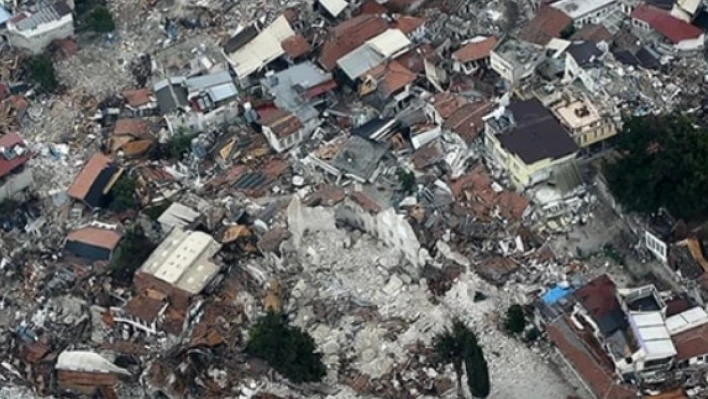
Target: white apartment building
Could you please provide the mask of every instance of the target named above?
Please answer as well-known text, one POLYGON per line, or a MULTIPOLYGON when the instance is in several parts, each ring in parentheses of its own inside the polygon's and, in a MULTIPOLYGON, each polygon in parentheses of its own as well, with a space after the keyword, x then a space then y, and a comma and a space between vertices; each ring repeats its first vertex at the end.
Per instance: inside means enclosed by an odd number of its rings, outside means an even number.
POLYGON ((67 38, 74 35, 74 28, 72 11, 69 5, 63 1, 59 1, 51 5, 43 8, 32 14, 25 12, 19 14, 15 16, 7 22, 7 35, 9 44, 15 47, 28 50, 34 54, 39 54, 53 41, 67 38))

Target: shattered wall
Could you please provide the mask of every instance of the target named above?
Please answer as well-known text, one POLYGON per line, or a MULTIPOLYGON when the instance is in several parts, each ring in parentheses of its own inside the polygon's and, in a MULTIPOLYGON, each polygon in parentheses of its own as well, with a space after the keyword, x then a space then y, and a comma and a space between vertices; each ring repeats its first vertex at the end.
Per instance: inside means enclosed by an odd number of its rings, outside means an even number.
POLYGON ((328 231, 332 231, 336 230, 335 221, 335 211, 331 208, 318 207, 312 208, 303 206, 299 197, 294 196, 289 205, 287 211, 288 226, 293 239, 293 243, 298 249, 303 237, 307 232, 328 231))
POLYGON ((382 240, 385 244, 401 254, 409 262, 415 266, 420 267, 424 265, 426 257, 412 228, 405 218, 401 215, 396 214, 393 208, 389 208, 376 214, 371 214, 352 201, 346 200, 336 208, 336 220, 360 229, 382 240))
POLYGON ((292 234, 295 247, 299 248, 302 239, 307 232, 333 231, 337 230, 335 222, 343 223, 369 233, 385 243, 389 247, 400 254, 409 262, 417 267, 422 267, 429 255, 421 246, 413 229, 408 222, 402 215, 398 215, 392 207, 375 214, 369 213, 357 204, 350 200, 346 200, 335 208, 316 207, 312 208, 304 206, 296 195, 288 206, 287 213, 289 230, 292 234))

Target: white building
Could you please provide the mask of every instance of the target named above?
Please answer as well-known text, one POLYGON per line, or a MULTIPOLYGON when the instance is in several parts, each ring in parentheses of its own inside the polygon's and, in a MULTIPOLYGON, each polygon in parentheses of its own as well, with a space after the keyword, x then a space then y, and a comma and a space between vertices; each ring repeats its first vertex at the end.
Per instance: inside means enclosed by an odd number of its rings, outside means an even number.
POLYGON ((41 53, 52 41, 68 38, 74 36, 74 28, 72 11, 65 1, 59 1, 50 6, 39 9, 36 13, 32 14, 24 12, 12 18, 7 24, 7 31, 9 44, 15 47, 26 49, 35 54, 41 53))
POLYGON ((676 18, 668 12, 649 5, 641 5, 631 13, 631 19, 632 29, 638 37, 650 37, 656 45, 656 49, 661 53, 671 55, 694 55, 700 53, 704 48, 705 40, 705 36, 703 31, 697 27, 681 19, 676 18))
POLYGON ((0 138, 0 200, 16 197, 26 190, 31 187, 34 181, 32 171, 27 164, 32 155, 23 139, 16 133, 7 133, 0 138))
POLYGON ((575 26, 579 28, 588 24, 598 24, 607 16, 614 12, 616 5, 616 0, 562 0, 550 5, 563 12, 571 18, 575 26))
POLYGON ((490 53, 490 67, 497 73, 511 86, 519 83, 520 81, 533 75, 537 66, 542 62, 544 58, 543 49, 539 46, 520 41, 514 38, 508 37, 501 41, 490 53))

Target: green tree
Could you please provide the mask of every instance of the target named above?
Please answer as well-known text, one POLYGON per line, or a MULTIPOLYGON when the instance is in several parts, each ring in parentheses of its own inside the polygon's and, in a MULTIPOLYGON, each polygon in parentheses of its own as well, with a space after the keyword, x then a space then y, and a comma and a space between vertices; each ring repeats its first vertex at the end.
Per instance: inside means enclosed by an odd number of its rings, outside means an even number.
POLYGON ((522 306, 518 304, 513 304, 508 308, 505 321, 505 327, 507 331, 514 334, 518 334, 524 331, 526 324, 524 313, 522 306))
POLYGON ((576 29, 573 23, 571 23, 563 29, 560 33, 560 38, 568 40, 574 33, 575 35, 576 29))
POLYGON ((406 193, 414 193, 416 186, 416 181, 415 174, 400 167, 397 171, 397 176, 401 185, 402 190, 406 193))
POLYGON ((192 134, 188 129, 184 128, 180 128, 169 140, 167 143, 167 147, 169 155, 172 159, 181 160, 185 154, 191 151, 191 144, 192 140, 196 135, 192 134))
POLYGON ((123 212, 130 209, 135 209, 138 204, 135 197, 136 187, 137 185, 135 181, 124 173, 116 182, 111 189, 110 193, 111 197, 109 205, 109 209, 116 212, 123 212))
POLYGON ((487 361, 484 356, 482 347, 478 343, 476 337, 472 331, 467 337, 467 342, 465 346, 465 367, 467 375, 467 382, 471 395, 475 398, 485 398, 489 396, 491 388, 487 361))
POLYGON ((439 365, 452 364, 456 375, 458 396, 463 397, 462 384, 463 365, 467 375, 468 387, 474 397, 483 398, 489 395, 490 385, 487 365, 483 355, 482 349, 478 344, 476 336, 460 319, 454 319, 451 328, 447 328, 440 333, 433 337, 432 345, 439 365))
POLYGON ((126 286, 130 285, 135 272, 148 257, 156 247, 149 238, 145 236, 144 232, 139 225, 134 225, 126 230, 123 235, 119 244, 111 258, 110 263, 111 275, 116 283, 126 286))
POLYGON ((707 209, 708 202, 703 198, 708 190, 708 130, 698 126, 692 118, 676 113, 671 115, 635 117, 625 121, 623 128, 616 140, 616 147, 618 155, 614 161, 606 163, 604 170, 610 189, 617 200, 627 210, 647 214, 655 212, 663 206, 673 214, 681 218, 693 218, 707 209))
POLYGON ((52 92, 56 90, 59 84, 57 79, 52 61, 47 55, 39 55, 37 56, 33 56, 26 60, 26 71, 30 80, 36 84, 39 85, 40 89, 48 92, 52 92))
POLYGON ((266 360, 272 367, 282 375, 295 383, 321 381, 327 370, 321 360, 321 354, 317 352, 314 341, 310 335, 296 327, 289 326, 285 314, 270 311, 257 320, 250 330, 246 350, 249 355, 266 360))
POLYGON ((115 23, 113 17, 111 13, 106 7, 102 6, 98 6, 91 11, 88 15, 86 21, 88 27, 95 32, 100 33, 109 33, 115 31, 115 23))

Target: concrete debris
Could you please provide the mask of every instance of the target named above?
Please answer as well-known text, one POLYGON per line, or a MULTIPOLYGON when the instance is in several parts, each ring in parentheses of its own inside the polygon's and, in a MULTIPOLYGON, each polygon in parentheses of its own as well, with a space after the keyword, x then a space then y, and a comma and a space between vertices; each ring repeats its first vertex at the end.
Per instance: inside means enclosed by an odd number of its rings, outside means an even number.
POLYGON ((619 7, 612 0, 586 15, 561 1, 544 8, 533 2, 508 1, 481 3, 453 0, 366 2, 321 1, 119 0, 105 4, 116 24, 109 34, 79 30, 95 7, 61 2, 49 7, 32 0, 6 2, 8 39, 0 51, 0 340, 0 398, 55 396, 204 398, 451 398, 457 396, 455 371, 436 362, 431 340, 456 318, 474 330, 486 353, 494 398, 632 397, 669 392, 700 398, 708 387, 701 367, 708 350, 695 338, 705 331, 701 312, 708 290, 700 231, 661 212, 648 221, 620 210, 602 175, 602 162, 615 156, 612 145, 627 117, 681 111, 707 123, 708 64, 703 56, 705 10, 678 3, 671 12, 648 6, 619 7), (251 326, 267 311, 285 312, 290 323, 311 334, 328 372, 321 383, 295 384, 246 351, 251 326), (661 356, 634 348, 644 334, 642 321, 666 332, 661 356), (521 304, 528 325, 515 336, 504 327, 510 305, 521 304), (53 66, 57 84, 36 70, 45 63, 26 52, 44 54, 53 66), (628 348, 632 357, 619 356, 614 347, 628 348), (36 21, 61 20, 48 28, 36 21))

